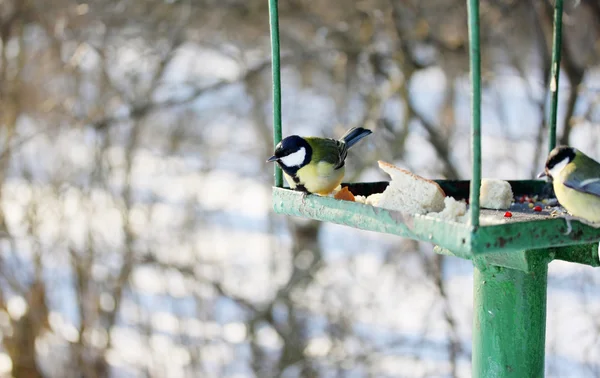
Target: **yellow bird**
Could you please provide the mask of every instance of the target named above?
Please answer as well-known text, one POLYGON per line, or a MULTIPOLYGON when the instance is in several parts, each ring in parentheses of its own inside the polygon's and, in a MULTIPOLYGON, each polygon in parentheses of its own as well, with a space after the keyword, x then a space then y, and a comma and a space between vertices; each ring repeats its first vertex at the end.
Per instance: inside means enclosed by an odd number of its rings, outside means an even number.
POLYGON ((285 138, 276 146, 274 154, 266 162, 277 162, 282 169, 285 177, 291 188, 310 193, 316 193, 322 195, 327 195, 340 185, 344 176, 345 168, 345 160, 347 156, 347 150, 363 138, 369 135, 373 131, 360 127, 354 127, 349 130, 338 140, 329 138, 311 137, 303 137, 292 135, 285 138))
POLYGON ((595 227, 600 227, 600 163, 590 158, 577 149, 566 146, 559 146, 552 150, 547 159, 544 172, 540 173, 537 177, 547 177, 551 179, 556 197, 560 204, 572 215, 595 227))

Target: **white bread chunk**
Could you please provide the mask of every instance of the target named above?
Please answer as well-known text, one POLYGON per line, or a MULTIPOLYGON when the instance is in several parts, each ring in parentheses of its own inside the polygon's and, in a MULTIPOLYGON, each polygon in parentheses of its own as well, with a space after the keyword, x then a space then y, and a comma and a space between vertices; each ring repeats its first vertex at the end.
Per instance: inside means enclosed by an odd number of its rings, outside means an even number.
POLYGON ((366 202, 366 197, 361 195, 356 195, 355 194, 354 199, 355 202, 365 204, 366 202))
POLYGON ((378 201, 382 194, 383 193, 375 193, 366 197, 361 195, 356 195, 354 196, 354 200, 355 202, 369 205, 373 206, 377 206, 378 201))
POLYGON ((466 203, 464 200, 458 201, 452 197, 445 197, 444 202, 444 209, 440 212, 433 212, 428 214, 428 215, 446 220, 453 221, 461 221, 463 216, 466 214, 466 203))
POLYGON ((380 201, 382 194, 383 193, 374 193, 376 194, 372 194, 367 197, 365 203, 368 205, 374 206, 378 206, 378 202, 380 201))
POLYGON ((509 209, 513 200, 513 193, 510 184, 506 181, 498 179, 482 179, 480 190, 480 205, 482 208, 493 209, 509 209))
POLYGON ((444 202, 445 194, 438 184, 433 181, 423 178, 403 169, 398 168, 391 164, 382 161, 378 161, 379 167, 391 176, 391 182, 382 194, 377 202, 378 207, 414 214, 426 214, 430 212, 441 212, 444 208, 444 202))

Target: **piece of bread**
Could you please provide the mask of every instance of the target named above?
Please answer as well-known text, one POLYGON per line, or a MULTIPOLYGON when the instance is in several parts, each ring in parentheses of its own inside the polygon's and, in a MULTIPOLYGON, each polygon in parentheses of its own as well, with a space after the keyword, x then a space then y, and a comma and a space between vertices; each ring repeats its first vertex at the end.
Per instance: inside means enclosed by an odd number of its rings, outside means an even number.
POLYGON ((383 193, 375 193, 366 197, 360 195, 356 195, 354 201, 357 202, 373 206, 377 206, 377 204, 382 194, 383 193))
POLYGON ((435 182, 416 175, 408 171, 382 161, 378 161, 379 167, 391 176, 391 182, 382 194, 377 202, 378 207, 414 214, 426 214, 430 212, 441 212, 444 208, 444 202, 445 194, 439 185, 435 182))
POLYGON ((513 200, 513 193, 510 184, 506 181, 498 179, 482 179, 480 190, 480 207, 490 209, 509 209, 513 200))
POLYGON ((355 202, 365 204, 366 202, 366 197, 361 195, 357 195, 353 197, 355 202))
POLYGON ((433 212, 428 214, 428 215, 446 220, 453 221, 457 221, 461 220, 466 213, 466 203, 464 200, 458 201, 452 197, 445 197, 444 202, 444 209, 440 212, 433 212))
POLYGON ((365 204, 373 206, 377 206, 380 199, 382 195, 382 193, 374 193, 376 194, 372 194, 365 198, 365 204))

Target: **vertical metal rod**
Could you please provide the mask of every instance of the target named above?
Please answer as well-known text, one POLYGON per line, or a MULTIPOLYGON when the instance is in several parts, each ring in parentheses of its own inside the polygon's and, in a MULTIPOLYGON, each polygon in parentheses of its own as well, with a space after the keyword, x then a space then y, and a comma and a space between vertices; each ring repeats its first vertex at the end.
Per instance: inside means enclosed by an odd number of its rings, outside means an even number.
MULTIPOLYGON (((554 12, 553 46, 550 85, 551 101, 549 119, 548 137, 549 151, 551 151, 556 145, 556 132, 557 118, 558 96, 559 77, 560 71, 562 35, 562 26, 563 0, 555 0, 554 12)), ((576 88, 572 88, 572 90, 576 90, 576 88)))
POLYGON ((470 213, 471 225, 476 229, 479 225, 480 204, 479 200, 481 180, 481 74, 480 41, 479 0, 467 0, 470 55, 471 106, 471 123, 472 133, 471 138, 472 148, 472 177, 470 185, 470 213))
MULTIPOLYGON (((282 138, 281 96, 281 81, 280 58, 279 20, 278 11, 278 0, 269 0, 269 15, 270 23, 271 45, 272 67, 272 80, 273 102, 273 131, 274 145, 278 145, 282 138)), ((274 164, 275 168, 274 174, 276 187, 283 187, 283 180, 281 168, 276 164, 274 164)))
POLYGON ((541 262, 533 267, 533 271, 527 272, 512 269, 489 266, 484 272, 474 267, 474 309, 473 332, 472 376, 484 378, 525 377, 544 378, 547 278, 548 267, 547 262, 541 262))

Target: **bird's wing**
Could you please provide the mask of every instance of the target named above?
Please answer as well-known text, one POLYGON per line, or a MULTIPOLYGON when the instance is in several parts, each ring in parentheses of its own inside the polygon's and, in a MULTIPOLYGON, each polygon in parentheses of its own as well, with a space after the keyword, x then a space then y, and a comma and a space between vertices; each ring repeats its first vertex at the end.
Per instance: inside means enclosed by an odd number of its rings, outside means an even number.
POLYGON ((347 155, 346 143, 327 138, 316 138, 308 137, 310 138, 305 138, 311 146, 313 152, 312 161, 316 163, 323 161, 327 162, 333 165, 335 170, 343 166, 344 166, 344 161, 347 155))
POLYGON ((570 164, 563 169, 565 175, 561 174, 563 180, 563 184, 568 187, 577 191, 600 197, 600 164, 594 160, 584 155, 585 156, 580 156, 581 161, 580 166, 589 167, 585 171, 581 170, 577 170, 575 164, 570 164))
POLYGON ((563 181, 564 185, 570 188, 580 192, 589 194, 600 197, 600 177, 594 178, 584 179, 580 181, 576 175, 571 175, 563 181))
POLYGON ((345 142, 341 141, 334 141, 336 142, 339 154, 339 162, 336 164, 335 169, 341 168, 345 164, 345 160, 347 156, 347 145, 345 142))

